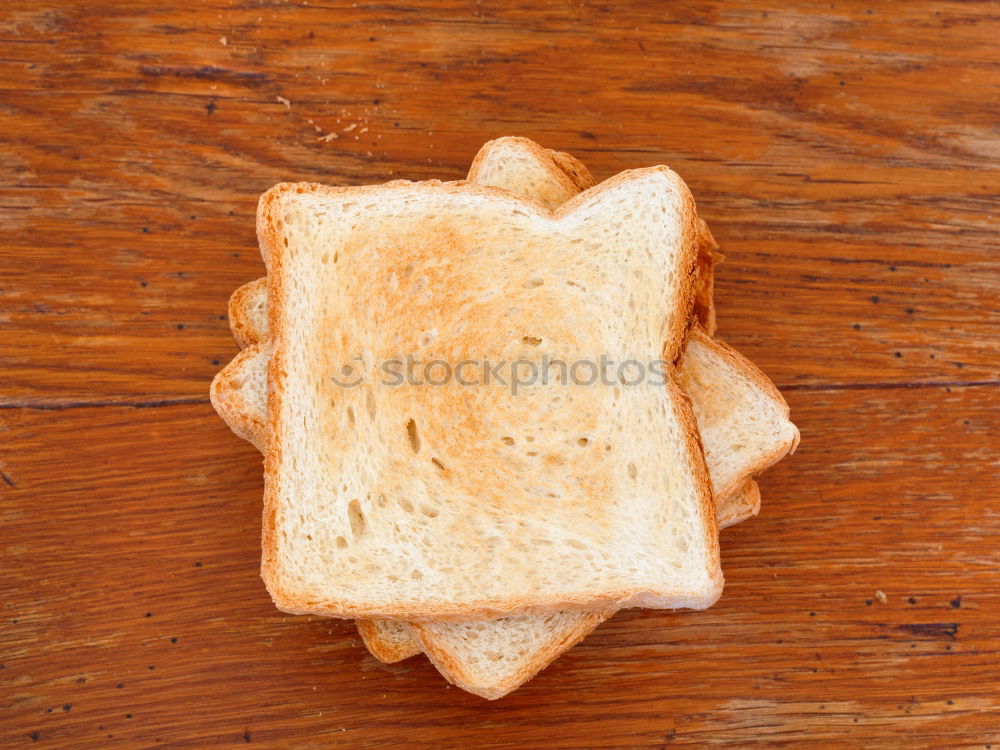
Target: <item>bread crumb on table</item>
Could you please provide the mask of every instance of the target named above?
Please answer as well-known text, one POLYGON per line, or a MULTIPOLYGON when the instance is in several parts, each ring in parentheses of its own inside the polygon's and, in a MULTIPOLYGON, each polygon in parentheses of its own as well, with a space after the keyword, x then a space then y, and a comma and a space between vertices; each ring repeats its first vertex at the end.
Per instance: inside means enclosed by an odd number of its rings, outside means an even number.
POLYGON ((883 604, 887 602, 887 595, 881 590, 876 590, 874 596, 879 602, 883 604))

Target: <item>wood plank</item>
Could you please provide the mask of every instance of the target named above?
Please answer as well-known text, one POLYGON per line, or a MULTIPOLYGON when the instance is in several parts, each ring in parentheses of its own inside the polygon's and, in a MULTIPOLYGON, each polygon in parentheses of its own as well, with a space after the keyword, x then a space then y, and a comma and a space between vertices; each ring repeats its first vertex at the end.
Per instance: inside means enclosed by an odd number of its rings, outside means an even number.
POLYGON ((167 4, 138 0, 7 0, 0 8, 0 597, 0 745, 62 748, 163 746, 615 748, 760 744, 777 747, 1000 747, 998 545, 1000 363, 997 214, 1000 201, 999 18, 988 2, 925 2, 885 5, 858 2, 466 4, 452 0, 369 6, 328 1, 167 4), (401 177, 459 179, 483 140, 511 133, 577 154, 601 179, 627 168, 667 162, 688 181, 727 256, 716 282, 721 336, 755 360, 785 391, 804 439, 798 453, 762 477, 763 514, 722 537, 727 590, 719 605, 701 613, 622 612, 527 686, 494 704, 448 687, 422 657, 386 667, 365 654, 351 623, 277 613, 258 577, 260 456, 229 433, 207 403, 208 381, 235 351, 224 315, 230 291, 263 272, 254 237, 255 199, 274 182, 295 178, 357 185, 401 177))
POLYGON ((7 3, 1 19, 4 114, 0 215, 7 231, 0 245, 0 355, 6 403, 202 398, 213 373, 233 352, 222 316, 231 289, 262 273, 253 235, 253 208, 259 192, 282 178, 356 184, 398 177, 459 178, 485 138, 516 132, 579 153, 601 178, 625 168, 668 162, 688 180, 730 259, 719 271, 720 332, 784 385, 999 381, 995 282, 1000 266, 995 220, 999 200, 994 39, 1000 23, 966 3, 914 3, 891 12, 857 3, 817 6, 630 8, 627 13, 600 6, 533 12, 527 3, 468 15, 461 3, 435 2, 416 12, 328 5, 244 6, 197 11, 144 3, 60 3, 7 3))
POLYGON ((798 453, 764 476, 762 516, 726 532, 723 541, 727 589, 719 604, 706 612, 622 612, 527 686, 496 704, 448 688, 422 657, 387 667, 367 656, 350 622, 286 616, 274 609, 258 576, 260 456, 230 434, 207 405, 0 410, 4 435, 0 593, 8 620, 0 629, 0 649, 10 705, 0 713, 0 745, 17 746, 34 733, 50 747, 242 744, 244 735, 267 746, 313 746, 652 747, 764 741, 777 746, 840 743, 848 731, 853 743, 936 747, 999 741, 1000 683, 994 666, 1000 652, 1000 599, 996 587, 1000 530, 991 500, 1000 490, 995 436, 1000 428, 1000 389, 987 387, 792 392, 792 408, 804 438, 798 453))

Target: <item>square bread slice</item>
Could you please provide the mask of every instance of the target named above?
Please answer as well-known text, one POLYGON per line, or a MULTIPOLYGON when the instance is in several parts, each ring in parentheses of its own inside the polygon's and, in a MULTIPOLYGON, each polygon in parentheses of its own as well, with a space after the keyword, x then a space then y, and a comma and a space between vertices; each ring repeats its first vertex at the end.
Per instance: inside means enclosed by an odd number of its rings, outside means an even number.
POLYGON ((582 388, 561 383, 537 384, 516 394, 500 385, 389 388, 376 385, 381 364, 406 355, 454 363, 467 359, 505 361, 536 356, 542 341, 549 356, 562 361, 673 361, 679 352, 693 298, 698 232, 693 200, 682 180, 664 166, 623 173, 552 211, 503 190, 432 182, 343 189, 302 183, 276 186, 261 198, 257 230, 270 267, 268 292, 272 353, 268 375, 271 428, 266 463, 262 574, 277 605, 288 612, 437 621, 621 606, 706 607, 721 593, 715 513, 692 415, 671 377, 664 386, 582 388), (337 388, 332 378, 352 371, 344 352, 353 352, 364 382, 359 388, 337 388))

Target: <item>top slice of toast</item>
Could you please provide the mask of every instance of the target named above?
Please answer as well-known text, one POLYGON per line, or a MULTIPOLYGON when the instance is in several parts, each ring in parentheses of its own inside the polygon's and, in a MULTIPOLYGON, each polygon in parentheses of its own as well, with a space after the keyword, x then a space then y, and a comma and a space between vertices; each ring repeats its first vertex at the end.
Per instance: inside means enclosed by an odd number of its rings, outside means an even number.
POLYGON ((269 311, 273 350, 269 373, 272 432, 267 455, 263 574, 279 607, 291 611, 346 616, 440 619, 611 606, 708 606, 721 590, 714 515, 691 415, 676 387, 535 385, 515 395, 500 386, 377 387, 377 364, 405 354, 456 362, 464 358, 537 358, 540 343, 554 360, 673 360, 680 346, 692 295, 698 229, 692 201, 681 179, 664 167, 622 174, 553 211, 502 191, 434 183, 399 183, 359 189, 280 185, 262 198, 258 221, 263 253, 269 260, 269 311), (357 388, 337 388, 331 381, 349 350, 367 381, 357 388))

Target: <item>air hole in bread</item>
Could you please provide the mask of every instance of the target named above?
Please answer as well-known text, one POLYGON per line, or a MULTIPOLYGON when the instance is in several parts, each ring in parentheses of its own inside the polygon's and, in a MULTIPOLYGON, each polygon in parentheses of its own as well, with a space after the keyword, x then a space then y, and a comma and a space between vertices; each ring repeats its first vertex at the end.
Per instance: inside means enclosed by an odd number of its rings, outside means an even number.
POLYGON ((525 437, 525 440, 528 442, 534 442, 535 438, 534 436, 530 435, 529 435, 525 437))
POLYGON ((529 288, 536 288, 542 286, 544 283, 544 279, 537 277, 533 278, 524 283, 524 287, 529 288))
POLYGON ((366 533, 366 523, 364 515, 361 510, 359 501, 355 499, 350 501, 348 505, 348 518, 352 533, 355 538, 360 538, 366 533))
POLYGON ((348 406, 346 411, 348 418, 349 424, 354 425, 356 421, 355 414, 354 410, 352 406, 348 406))
POLYGON ((577 440, 577 444, 581 447, 585 447, 589 446, 590 442, 589 438, 583 437, 582 437, 577 440))
POLYGON ((538 455, 538 452, 536 451, 528 451, 526 455, 530 457, 534 457, 538 455))
POLYGON ((515 442, 513 438, 508 436, 505 436, 501 438, 501 439, 504 444, 510 446, 514 446, 515 442))
POLYGON ((442 462, 435 457, 431 457, 431 461, 442 473, 446 473, 448 471, 445 467, 442 462))
POLYGON ((411 579, 415 580, 419 580, 423 578, 423 573, 419 570, 414 569, 411 573, 411 579))
POLYGON ((538 346, 543 342, 540 338, 529 336, 524 336, 521 340, 523 344, 531 346, 538 346))
POLYGON ((324 253, 321 257, 321 262, 324 266, 325 265, 327 264, 329 259, 329 254, 328 253, 324 253))
POLYGON ((438 509, 431 506, 422 505, 420 508, 420 512, 425 516, 429 518, 435 518, 441 513, 438 509))
POLYGON ((406 498, 398 498, 397 502, 404 511, 411 514, 414 510, 414 506, 410 500, 406 498))
POLYGON ((406 423, 406 429, 408 438, 411 448, 414 453, 419 453, 421 445, 417 427, 415 420, 411 419, 406 423))
POLYGON ((333 263, 335 264, 338 262, 339 258, 339 252, 337 252, 334 254, 333 263))
POLYGON ((413 273, 414 269, 414 264, 409 264, 404 267, 403 272, 404 277, 409 275, 413 273))
POLYGON ((634 480, 637 478, 637 469, 634 463, 628 462, 627 469, 629 477, 634 480))
POLYGON ((368 414, 370 419, 374 420, 376 416, 377 411, 375 399, 374 394, 369 390, 366 394, 366 406, 368 414))
POLYGON ((334 541, 335 541, 335 546, 340 549, 344 549, 348 546, 346 539, 342 536, 337 536, 334 541))

